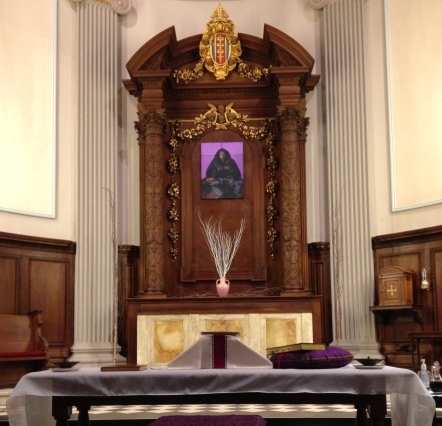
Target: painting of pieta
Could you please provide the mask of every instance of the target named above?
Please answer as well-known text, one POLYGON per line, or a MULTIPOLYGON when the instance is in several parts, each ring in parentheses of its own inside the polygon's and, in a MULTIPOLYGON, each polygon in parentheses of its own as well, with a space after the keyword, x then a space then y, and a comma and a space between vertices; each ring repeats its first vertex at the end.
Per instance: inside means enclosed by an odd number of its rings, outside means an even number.
POLYGON ((243 183, 244 185, 244 177, 243 142, 205 142, 201 144, 201 193, 203 199, 237 199, 244 198, 243 183))

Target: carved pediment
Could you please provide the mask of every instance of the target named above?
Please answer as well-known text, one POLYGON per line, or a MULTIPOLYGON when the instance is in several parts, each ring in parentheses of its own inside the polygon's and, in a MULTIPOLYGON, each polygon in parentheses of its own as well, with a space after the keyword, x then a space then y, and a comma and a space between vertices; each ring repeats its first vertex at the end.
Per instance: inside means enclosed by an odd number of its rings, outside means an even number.
MULTIPOLYGON (((134 95, 139 96, 144 87, 143 82, 153 77, 161 79, 164 92, 173 92, 182 99, 188 89, 192 91, 203 85, 205 91, 210 84, 212 90, 225 90, 225 86, 233 86, 229 90, 244 91, 254 87, 267 92, 264 96, 277 97, 276 90, 281 76, 294 75, 301 84, 301 91, 307 92, 313 88, 320 77, 311 75, 314 60, 307 50, 285 33, 269 25, 264 26, 263 38, 241 33, 235 33, 233 24, 223 9, 219 6, 206 27, 206 32, 177 41, 174 26, 166 29, 144 44, 133 56, 127 64, 127 69, 131 78, 124 81, 126 88, 134 95), (214 61, 216 54, 215 38, 219 39, 219 48, 227 55, 214 61), (176 88, 180 85, 192 86, 192 88, 176 88)), ((188 96, 192 98, 193 94, 189 92, 188 96)))

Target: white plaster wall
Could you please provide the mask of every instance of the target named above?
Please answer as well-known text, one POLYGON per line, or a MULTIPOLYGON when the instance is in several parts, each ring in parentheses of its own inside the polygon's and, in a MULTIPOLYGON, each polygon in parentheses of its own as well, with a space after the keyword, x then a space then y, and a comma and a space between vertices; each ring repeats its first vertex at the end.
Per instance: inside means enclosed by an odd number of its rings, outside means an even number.
MULTIPOLYGON (((58 123, 57 145, 56 196, 56 219, 44 218, 0 211, 0 231, 18 234, 50 238, 74 240, 75 218, 75 190, 76 186, 75 171, 76 147, 76 108, 75 35, 75 7, 67 0, 60 0, 58 6, 59 10, 58 57, 58 109, 57 113, 58 123)), ((26 116, 26 121, 17 122, 18 126, 27 126, 31 120, 40 120, 38 113, 26 116)), ((32 79, 28 81, 12 82, 10 84, 32 84, 32 79)), ((31 0, 22 0, 22 7, 26 9, 26 3, 35 3, 31 0)), ((14 185, 14 180, 12 179, 7 182, 1 182, 2 185, 14 185)), ((18 57, 26 52, 27 47, 23 46, 22 50, 17 53, 18 57)), ((30 178, 39 180, 39 175, 34 173, 30 178)), ((47 105, 42 104, 40 107, 42 111, 47 105)), ((32 37, 32 28, 29 36, 32 37)), ((32 174, 32 169, 28 170, 32 174)), ((34 195, 38 198, 38 193, 34 195)))
POLYGON ((33 2, 0 2, 0 63, 8 65, 0 67, 0 127, 2 134, 0 140, 0 182, 12 181, 14 185, 0 184, 0 209, 4 211, 46 217, 54 217, 55 211, 54 197, 55 181, 54 177, 55 167, 54 155, 55 151, 55 115, 56 30, 55 21, 57 14, 57 2, 53 0, 40 5, 33 2), (17 55, 22 49, 26 42, 26 54, 17 55), (38 120, 28 119, 38 115, 38 120), (40 108, 44 102, 46 108, 40 108))
MULTIPOLYGON (((370 0, 365 2, 367 6, 368 30, 367 45, 368 49, 367 66, 370 123, 368 127, 370 131, 371 159, 370 169, 371 173, 371 198, 370 203, 372 211, 372 225, 371 232, 372 236, 394 233, 434 226, 442 224, 442 204, 403 211, 392 212, 390 177, 390 153, 388 129, 387 89, 386 58, 384 48, 385 43, 384 20, 383 0, 370 0)), ((413 155, 421 156, 432 155, 425 150, 425 143, 417 134, 413 155)), ((412 180, 415 173, 425 173, 425 170, 415 170, 410 170, 409 179, 412 180)), ((412 31, 419 31, 419 28, 410 28, 410 37, 413 37, 412 31)), ((418 84, 418 81, 410 81, 410 84, 418 84)), ((417 107, 428 108, 427 104, 417 107)), ((425 79, 425 73, 420 77, 425 79)), ((442 180, 442 172, 440 176, 442 180)))

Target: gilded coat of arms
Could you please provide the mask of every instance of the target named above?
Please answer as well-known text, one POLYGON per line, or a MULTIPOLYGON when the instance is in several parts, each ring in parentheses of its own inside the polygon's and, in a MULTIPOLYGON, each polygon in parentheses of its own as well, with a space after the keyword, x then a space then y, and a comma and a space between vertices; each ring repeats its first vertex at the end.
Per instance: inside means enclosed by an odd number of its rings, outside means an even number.
POLYGON ((220 3, 212 15, 210 20, 206 25, 206 30, 201 39, 199 46, 200 59, 193 69, 178 69, 173 71, 173 78, 178 82, 190 83, 202 77, 205 69, 213 73, 217 80, 225 80, 229 72, 233 70, 238 65, 238 75, 242 78, 246 78, 254 82, 267 79, 270 73, 270 69, 266 68, 260 69, 257 67, 252 68, 239 58, 242 52, 238 34, 234 32, 234 25, 220 3))
POLYGON ((241 54, 241 46, 238 38, 238 34, 234 33, 234 25, 220 4, 211 16, 211 20, 206 26, 208 30, 204 33, 199 46, 200 56, 207 70, 213 73, 217 80, 224 80, 230 71, 234 69, 241 54))

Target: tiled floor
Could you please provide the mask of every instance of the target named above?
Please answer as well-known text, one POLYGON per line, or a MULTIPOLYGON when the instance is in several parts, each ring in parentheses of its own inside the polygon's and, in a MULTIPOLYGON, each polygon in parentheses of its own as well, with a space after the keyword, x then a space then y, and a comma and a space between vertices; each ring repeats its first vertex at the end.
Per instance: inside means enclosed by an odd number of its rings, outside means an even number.
POLYGON ((353 407, 348 405, 336 405, 332 406, 322 405, 284 405, 271 404, 267 405, 190 405, 186 406, 172 405, 150 406, 112 406, 94 407, 89 411, 91 420, 100 418, 115 419, 153 419, 165 415, 171 414, 182 415, 197 415, 244 414, 256 414, 266 418, 284 418, 288 417, 292 418, 337 417, 341 417, 354 418, 356 413, 353 407))
MULTIPOLYGON (((256 414, 268 419, 271 418, 279 419, 286 418, 355 418, 356 411, 352 405, 317 405, 301 404, 297 405, 279 404, 271 404, 261 405, 257 404, 249 405, 228 405, 224 404, 214 405, 173 405, 141 406, 137 405, 129 406, 95 406, 90 409, 89 414, 90 420, 115 420, 138 419, 155 419, 164 415, 210 415, 233 414, 256 414)), ((0 390, 0 421, 6 421, 7 417, 5 403, 12 389, 7 390, 0 390)), ((78 413, 74 407, 71 418, 76 420, 78 413)), ((389 404, 387 401, 388 407, 388 412, 387 417, 389 417, 389 404)))
MULTIPOLYGON (((173 405, 143 406, 102 406, 92 407, 89 412, 90 420, 115 420, 138 419, 155 419, 164 415, 210 415, 233 414, 256 414, 268 419, 271 418, 355 418, 356 412, 352 405, 314 405, 304 404, 300 405, 274 404, 267 405, 185 405, 187 406, 173 405)), ((0 406, 0 421, 8 420, 7 419, 5 406, 0 406)), ((78 412, 74 409, 71 419, 76 419, 78 412)))
MULTIPOLYGON (((126 420, 155 419, 164 415, 210 415, 233 414, 256 414, 268 419, 354 419, 356 415, 355 409, 350 405, 314 405, 304 404, 300 405, 274 404, 261 405, 257 404, 249 405, 214 405, 189 405, 183 406, 179 405, 135 406, 100 406, 92 407, 89 412, 91 421, 98 420, 126 420)), ((7 422, 6 408, 0 394, 0 422, 7 422)), ((71 419, 75 421, 78 413, 74 407, 71 419)), ((390 417, 390 405, 387 400, 387 417, 390 417)), ((437 409, 437 417, 442 418, 442 409, 437 409)))

